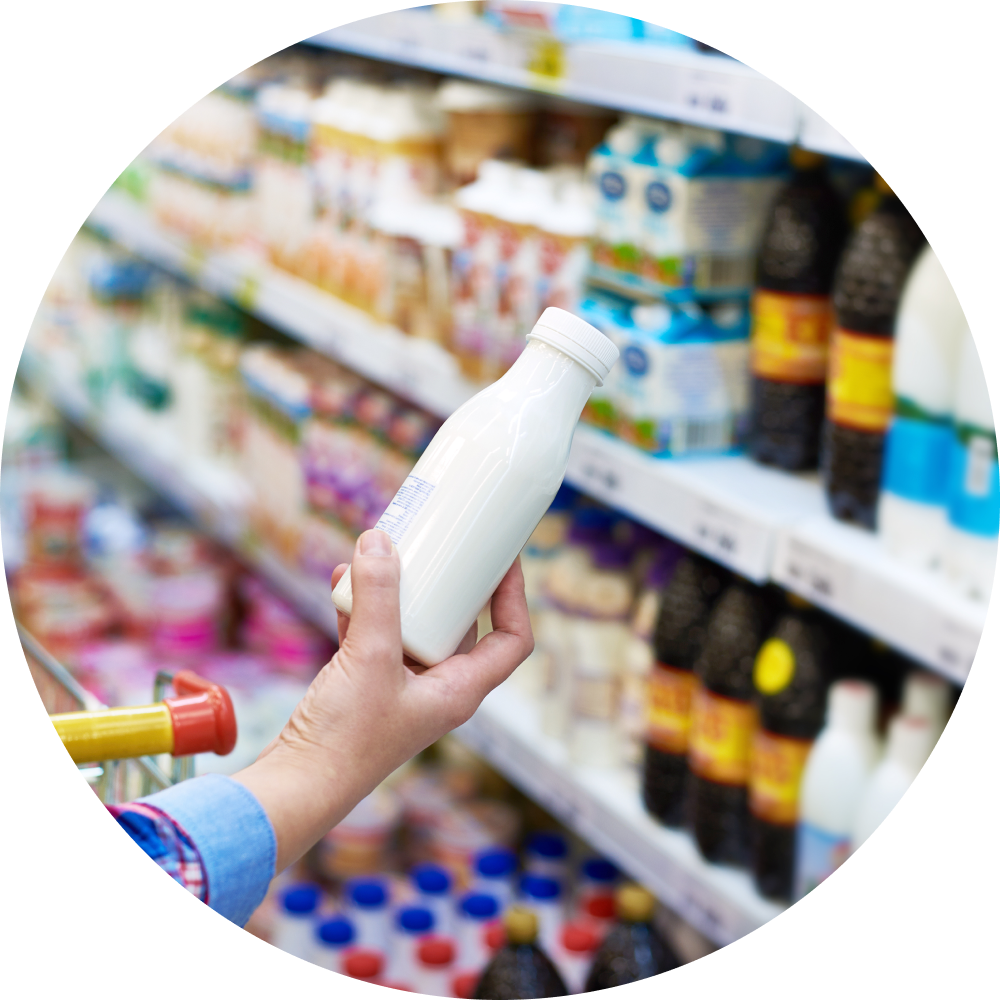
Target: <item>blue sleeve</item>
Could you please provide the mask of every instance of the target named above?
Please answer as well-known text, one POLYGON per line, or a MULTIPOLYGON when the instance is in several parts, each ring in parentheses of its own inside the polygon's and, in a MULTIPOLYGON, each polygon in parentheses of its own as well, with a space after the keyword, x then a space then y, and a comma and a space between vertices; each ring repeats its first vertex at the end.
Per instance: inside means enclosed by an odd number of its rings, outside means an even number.
POLYGON ((252 793, 242 785, 223 775, 209 774, 182 782, 140 800, 161 811, 181 826, 196 848, 201 858, 206 886, 205 901, 210 907, 242 927, 263 900, 270 882, 275 875, 276 841, 272 825, 264 810, 252 793))

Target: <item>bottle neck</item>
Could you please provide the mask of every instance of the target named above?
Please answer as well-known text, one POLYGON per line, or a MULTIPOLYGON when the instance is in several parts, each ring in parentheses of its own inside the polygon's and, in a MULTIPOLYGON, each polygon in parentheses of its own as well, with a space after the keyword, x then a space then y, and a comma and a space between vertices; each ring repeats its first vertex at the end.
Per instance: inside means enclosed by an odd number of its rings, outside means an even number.
POLYGON ((532 339, 512 367, 496 384, 501 400, 509 393, 511 397, 544 399, 546 406, 570 417, 574 423, 579 417, 586 402, 598 382, 595 375, 564 352, 541 341, 532 339))

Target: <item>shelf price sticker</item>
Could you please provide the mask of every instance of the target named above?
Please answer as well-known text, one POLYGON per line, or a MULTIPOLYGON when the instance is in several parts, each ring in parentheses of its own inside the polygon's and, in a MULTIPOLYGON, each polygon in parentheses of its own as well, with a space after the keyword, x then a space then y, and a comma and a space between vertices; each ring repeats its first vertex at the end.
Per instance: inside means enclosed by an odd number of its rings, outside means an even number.
POLYGON ((181 263, 181 267, 185 275, 193 281, 197 282, 203 272, 207 259, 207 253, 204 247, 192 242, 186 246, 181 263))
POLYGON ((577 438, 572 450, 568 474, 582 490, 612 505, 619 503, 622 497, 627 494, 624 471, 619 462, 602 450, 582 444, 577 438))
POLYGON ((933 664, 943 673, 960 684, 965 682, 971 669, 980 641, 980 633, 971 626, 957 622, 945 615, 939 615, 932 623, 932 631, 929 650, 933 664))
POLYGON ((234 303, 244 311, 250 313, 254 312, 258 299, 261 284, 259 279, 251 274, 245 274, 238 281, 232 295, 234 303))
POLYGON ((833 609, 844 608, 848 597, 848 570, 838 560, 796 539, 790 539, 786 547, 785 556, 779 575, 781 581, 792 590, 821 606, 833 609))
POLYGON ((696 500, 690 531, 693 544, 705 554, 727 565, 734 565, 743 555, 746 526, 741 516, 706 500, 696 500))
POLYGON ((679 103, 687 109, 703 113, 712 117, 722 119, 731 119, 737 117, 739 109, 739 91, 737 82, 719 73, 693 69, 683 71, 680 78, 679 103))
POLYGON ((532 75, 534 85, 544 89, 556 89, 566 75, 566 61, 565 48, 561 42, 550 36, 542 36, 529 47, 525 69, 532 75))

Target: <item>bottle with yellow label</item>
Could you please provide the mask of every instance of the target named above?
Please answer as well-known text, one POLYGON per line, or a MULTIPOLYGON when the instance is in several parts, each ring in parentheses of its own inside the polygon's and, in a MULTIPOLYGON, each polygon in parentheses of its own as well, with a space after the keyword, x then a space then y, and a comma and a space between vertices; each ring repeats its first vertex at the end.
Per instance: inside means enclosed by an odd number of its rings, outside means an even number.
POLYGON ((737 580, 726 589, 708 619, 707 637, 694 667, 698 683, 693 696, 689 756, 690 779, 689 807, 694 836, 705 859, 714 862, 744 864, 749 860, 747 801, 751 744, 757 724, 752 679, 755 657, 773 619, 771 594, 743 580, 737 580))
POLYGON ((810 748, 823 723, 831 641, 821 615, 790 595, 789 602, 798 609, 782 615, 770 636, 761 647, 754 662, 753 683, 760 725, 752 741, 749 783, 751 866, 759 892, 768 897, 785 901, 791 898, 794 871, 796 827, 801 777, 810 748))
POLYGON ((830 295, 834 271, 848 229, 840 195, 827 178, 825 157, 797 148, 790 153, 795 173, 774 204, 758 251, 756 285, 753 298, 751 344, 752 391, 749 450, 754 460, 789 470, 816 468, 824 413, 828 346, 833 314, 830 295))
POLYGON ((695 685, 694 665, 706 636, 709 615, 729 576, 724 569, 697 555, 689 554, 678 562, 671 579, 663 592, 653 637, 654 663, 649 673, 647 689, 647 714, 642 779, 643 802, 650 814, 668 826, 679 827, 683 824, 688 772, 687 757, 689 745, 692 697, 695 685))
POLYGON ((849 239, 836 271, 833 290, 834 326, 831 338, 821 465, 829 507, 834 517, 874 530, 881 478, 884 442, 895 404, 892 388, 893 330, 900 296, 911 267, 925 240, 910 214, 879 176, 875 182, 883 197, 877 209, 868 215, 849 239))

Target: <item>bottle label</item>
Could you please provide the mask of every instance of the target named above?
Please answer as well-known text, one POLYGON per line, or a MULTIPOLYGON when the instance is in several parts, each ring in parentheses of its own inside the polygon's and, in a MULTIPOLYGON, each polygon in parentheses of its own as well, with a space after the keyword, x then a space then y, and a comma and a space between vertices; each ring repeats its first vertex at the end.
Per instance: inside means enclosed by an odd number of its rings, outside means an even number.
POLYGON ((827 400, 827 414, 834 423, 863 431, 883 432, 887 429, 892 416, 894 400, 892 381, 893 342, 891 338, 855 333, 838 328, 832 332, 827 400))
POLYGON ((692 771, 700 777, 723 784, 746 785, 749 775, 750 746, 757 715, 752 704, 720 696, 698 686, 693 695, 689 761, 692 771))
POLYGON ((947 481, 951 450, 952 432, 948 421, 928 413, 906 399, 898 399, 894 416, 886 439, 883 469, 883 488, 894 495, 917 502, 933 505, 945 505, 947 498, 947 481))
POLYGON ((749 787, 749 805, 751 813, 762 821, 778 825, 793 826, 797 820, 798 800, 802 774, 812 744, 810 740, 795 739, 776 735, 764 730, 758 730, 752 741, 749 787))
POLYGON ((762 645, 755 660, 753 672, 753 682, 758 691, 766 695, 773 695, 778 693, 790 684, 794 676, 796 663, 794 653, 788 643, 779 638, 773 637, 762 645))
POLYGON ((806 822, 801 822, 798 827, 796 853, 795 897, 800 899, 827 878, 846 860, 850 853, 850 840, 848 835, 830 833, 806 822))
POLYGON ((398 544, 435 489, 435 485, 411 474, 406 479, 385 511, 374 527, 388 533, 394 544, 398 544))
POLYGON ((974 534, 995 538, 1000 530, 1000 470, 997 457, 997 439, 994 431, 969 425, 958 425, 954 431, 949 492, 949 519, 956 527, 974 534))
POLYGON ((647 725, 647 740, 654 748, 666 753, 686 755, 689 745, 692 699, 696 684, 695 675, 690 671, 684 671, 657 662, 651 671, 648 682, 647 725))
POLYGON ((830 331, 834 320, 829 296, 800 295, 758 290, 753 297, 753 329, 751 343, 751 363, 753 373, 759 377, 798 384, 822 384, 826 379, 830 331))

